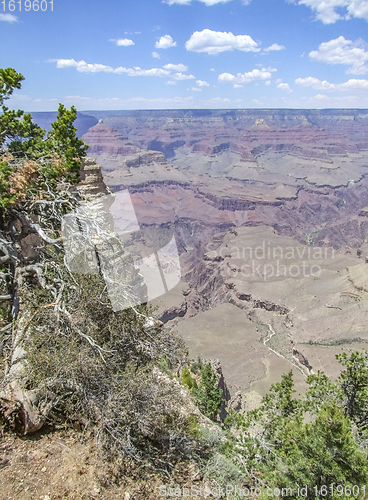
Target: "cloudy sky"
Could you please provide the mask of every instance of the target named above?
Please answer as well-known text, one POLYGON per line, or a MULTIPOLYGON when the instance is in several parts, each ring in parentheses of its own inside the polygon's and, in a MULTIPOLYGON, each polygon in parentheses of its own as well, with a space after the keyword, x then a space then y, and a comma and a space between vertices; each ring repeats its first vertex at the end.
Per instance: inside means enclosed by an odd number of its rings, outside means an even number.
POLYGON ((343 107, 368 108, 368 0, 98 0, 53 0, 53 11, 51 1, 43 0, 37 12, 38 1, 0 2, 0 67, 13 67, 26 77, 21 88, 8 103, 9 107, 33 111, 56 110, 59 102, 76 106, 78 110, 109 109, 207 108, 320 108, 343 107))

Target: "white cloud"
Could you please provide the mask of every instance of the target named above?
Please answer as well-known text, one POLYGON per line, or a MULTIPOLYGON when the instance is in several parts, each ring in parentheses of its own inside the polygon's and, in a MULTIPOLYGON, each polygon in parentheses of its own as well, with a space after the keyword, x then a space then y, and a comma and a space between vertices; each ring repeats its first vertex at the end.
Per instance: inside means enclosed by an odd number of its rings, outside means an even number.
POLYGON ((257 43, 249 35, 235 35, 230 32, 221 32, 205 29, 200 32, 198 31, 194 32, 186 43, 185 46, 188 51, 202 52, 214 55, 218 53, 235 49, 247 52, 256 52, 261 51, 257 43))
POLYGON ((236 84, 249 83, 255 80, 268 80, 271 76, 271 72, 278 71, 274 68, 262 68, 261 70, 255 69, 250 72, 242 74, 238 73, 236 76, 229 73, 224 73, 219 75, 218 81, 222 83, 229 83, 236 84))
POLYGON ((163 66, 163 68, 172 71, 187 71, 188 69, 188 67, 183 64, 179 63, 181 64, 167 64, 163 66))
POLYGON ((330 98, 331 97, 322 94, 318 94, 312 97, 314 98, 311 98, 318 101, 325 100, 329 100, 330 98))
POLYGON ((196 82, 199 87, 209 87, 209 83, 205 82, 207 81, 197 80, 196 82))
POLYGON ((199 92, 203 90, 200 88, 193 87, 191 90, 194 91, 199 91, 199 92))
POLYGON ((361 96, 354 95, 333 97, 322 94, 318 94, 307 99, 313 106, 318 107, 334 107, 345 108, 349 107, 358 108, 364 108, 368 107, 368 98, 363 98, 363 100, 361 96))
POLYGON ((278 51, 285 50, 285 47, 276 43, 274 43, 269 47, 265 49, 264 48, 264 52, 274 51, 278 51))
POLYGON ((311 59, 333 65, 338 64, 346 65, 350 66, 346 73, 355 74, 364 74, 368 72, 368 68, 365 64, 368 58, 367 44, 362 40, 358 40, 354 42, 347 40, 342 36, 335 39, 320 44, 317 51, 313 51, 309 53, 311 59))
POLYGON ((140 67, 128 68, 124 68, 120 67, 115 70, 116 73, 125 73, 129 75, 127 76, 150 76, 165 77, 169 75, 169 71, 167 70, 162 69, 158 68, 154 68, 147 70, 141 69, 140 67))
POLYGON ((186 75, 179 72, 180 73, 175 73, 175 74, 171 76, 176 80, 185 80, 194 79, 196 78, 192 75, 186 75))
POLYGON ((63 69, 72 67, 76 68, 78 72, 85 73, 97 73, 101 72, 110 73, 120 74, 124 73, 130 76, 149 76, 166 77, 170 75, 170 71, 166 69, 157 68, 153 68, 148 70, 142 69, 140 67, 128 68, 123 67, 113 68, 109 66, 93 63, 95 64, 87 63, 83 60, 78 62, 73 59, 58 59, 54 60, 50 60, 49 62, 57 62, 57 68, 63 69))
POLYGON ((295 81, 296 84, 303 87, 311 87, 317 90, 334 91, 368 91, 368 80, 360 79, 351 79, 341 84, 333 84, 326 81, 322 81, 316 78, 310 77, 305 78, 297 78, 295 81))
POLYGON ((169 35, 165 35, 161 37, 160 37, 159 41, 156 42, 155 47, 155 48, 160 49, 165 49, 176 46, 178 42, 174 42, 173 38, 169 35))
POLYGON ((155 58, 160 59, 160 54, 154 51, 152 53, 152 57, 155 58))
POLYGON ((335 85, 335 89, 337 90, 348 91, 352 90, 357 91, 368 91, 368 80, 358 79, 351 79, 346 82, 342 84, 335 85))
POLYGON ((227 103, 232 101, 228 98, 225 98, 215 97, 216 98, 212 98, 209 100, 205 102, 212 103, 227 103))
POLYGON ((19 22, 17 17, 11 14, 7 13, 8 14, 0 14, 0 21, 8 22, 10 23, 19 22))
POLYGON ((167 81, 167 84, 170 85, 175 85, 178 83, 175 81, 167 81))
MULTIPOLYGON (((99 64, 91 64, 84 61, 76 61, 73 59, 54 59, 47 62, 56 62, 57 68, 61 69, 75 67, 79 73, 97 73, 101 72, 117 74, 126 74, 129 76, 169 77, 174 80, 178 81, 195 79, 194 75, 183 74, 181 71, 187 71, 188 67, 182 64, 167 64, 162 68, 143 69, 137 66, 133 68, 127 68, 123 67, 113 68, 110 66, 99 64), (175 74, 171 72, 176 71, 175 74)), ((170 84, 174 84, 169 82, 168 82, 170 84)))
POLYGON ((305 5, 316 12, 316 18, 326 24, 334 23, 339 20, 348 19, 352 17, 361 18, 368 20, 368 1, 366 0, 299 0, 299 4, 305 5), (341 14, 335 10, 339 8, 346 9, 346 12, 341 14))
POLYGON ((365 0, 356 0, 350 2, 348 8, 348 15, 353 17, 362 18, 368 20, 368 2, 365 0))
POLYGON ((293 92, 292 91, 290 88, 288 83, 279 83, 277 86, 277 88, 283 91, 289 92, 293 92))
POLYGON ((192 75, 187 75, 180 73, 175 73, 175 74, 171 76, 176 80, 180 81, 185 80, 194 79, 196 78, 192 75))
MULTIPOLYGON (((303 87, 323 88, 323 84, 326 84, 329 82, 322 82, 318 79, 313 77, 307 77, 305 78, 297 78, 295 81, 296 84, 303 87)), ((328 85, 332 85, 330 84, 328 84, 328 85)))
POLYGON ((243 88, 243 85, 237 84, 235 84, 234 83, 233 88, 243 88))
POLYGON ((128 39, 120 39, 116 40, 112 39, 108 41, 114 41, 116 44, 116 46, 130 46, 134 45, 134 42, 132 40, 128 39))
POLYGON ((268 81, 265 81, 265 85, 267 86, 271 85, 271 81, 270 80, 266 80, 268 81))
MULTIPOLYGON (((100 64, 95 63, 93 64, 87 63, 83 60, 79 61, 75 61, 74 59, 56 59, 57 67, 63 69, 73 67, 77 69, 77 71, 82 72, 93 72, 91 73, 98 72, 114 72, 114 69, 112 67, 100 64)), ((55 62, 55 60, 51 60, 48 62, 55 62)))

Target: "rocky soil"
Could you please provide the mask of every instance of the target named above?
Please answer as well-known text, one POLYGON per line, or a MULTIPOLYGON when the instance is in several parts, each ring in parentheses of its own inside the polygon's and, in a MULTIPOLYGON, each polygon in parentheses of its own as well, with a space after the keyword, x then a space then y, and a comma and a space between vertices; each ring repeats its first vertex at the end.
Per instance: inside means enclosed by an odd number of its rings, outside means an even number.
POLYGON ((57 429, 45 427, 33 435, 21 438, 13 434, 4 434, 0 436, 0 477, 1 483, 0 500, 146 500, 156 500, 159 485, 183 484, 187 485, 193 481, 198 481, 195 468, 189 471, 179 465, 173 473, 172 482, 156 474, 144 473, 130 460, 111 463, 104 460, 95 444, 95 437, 87 432, 83 432, 79 429, 57 429))

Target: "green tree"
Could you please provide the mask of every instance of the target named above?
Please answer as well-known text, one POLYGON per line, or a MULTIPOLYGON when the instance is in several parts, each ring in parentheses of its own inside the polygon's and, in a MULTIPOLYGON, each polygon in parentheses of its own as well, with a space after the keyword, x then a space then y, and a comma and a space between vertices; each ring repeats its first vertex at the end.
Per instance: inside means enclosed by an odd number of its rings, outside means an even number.
POLYGON ((7 144, 9 151, 22 156, 31 152, 45 135, 45 131, 34 123, 30 114, 26 114, 21 110, 14 111, 5 106, 4 101, 10 98, 15 89, 21 89, 21 83, 24 79, 23 75, 17 72, 12 68, 0 69, 0 105, 1 109, 0 120, 0 148, 7 144))
POLYGON ((201 380, 197 389, 193 388, 193 393, 197 400, 200 410, 209 418, 215 421, 221 409, 223 398, 222 390, 218 386, 218 377, 212 368, 210 363, 206 363, 201 370, 201 380))
POLYGON ((11 187, 10 178, 13 173, 13 169, 12 168, 7 161, 0 161, 0 208, 5 208, 15 201, 16 197, 16 193, 11 193, 11 187))
POLYGON ((333 402, 343 408, 345 413, 356 426, 358 431, 361 435, 368 430, 368 351, 367 350, 346 353, 346 352, 336 355, 337 360, 345 369, 340 374, 339 378, 334 382, 330 381, 326 374, 319 371, 316 375, 312 375, 308 377, 307 403, 309 411, 317 414, 321 408, 327 401, 331 403, 333 402))
MULTIPOLYGON (((295 484, 307 485, 307 498, 313 499, 317 496, 315 489, 319 492, 324 485, 328 487, 332 484, 364 486, 368 477, 367 456, 355 441, 352 432, 352 426, 350 421, 344 414, 343 409, 335 405, 326 404, 321 410, 314 422, 306 423, 299 419, 295 421, 285 420, 278 435, 278 440, 275 447, 276 455, 273 465, 269 464, 262 468, 267 484, 274 487, 283 488, 295 488, 295 484)), ((325 498, 333 498, 335 494, 331 491, 327 490, 325 498)))
POLYGON ((68 111, 63 104, 59 104, 57 119, 52 125, 52 130, 48 133, 46 142, 47 146, 52 152, 57 154, 61 158, 67 173, 67 180, 74 182, 80 181, 79 173, 81 165, 81 159, 86 156, 88 147, 82 140, 76 137, 76 129, 73 124, 77 116, 76 108, 73 106, 68 111))
POLYGON ((351 354, 343 353, 336 356, 340 364, 347 369, 342 371, 339 378, 339 382, 343 393, 344 398, 343 405, 344 403, 345 412, 357 426, 360 434, 368 429, 368 351, 365 350, 361 352, 358 351, 354 352, 350 351, 351 354))
POLYGON ((296 413, 299 408, 299 401, 293 398, 293 394, 296 392, 294 388, 293 373, 291 369, 287 374, 283 374, 281 382, 279 382, 271 386, 269 393, 263 398, 263 409, 270 415, 275 415, 275 417, 288 417, 296 413))
POLYGON ((56 120, 52 125, 52 129, 45 138, 45 131, 33 122, 31 114, 24 114, 23 110, 11 111, 3 104, 12 94, 15 89, 19 89, 24 78, 22 74, 18 73, 12 68, 0 69, 0 153, 3 149, 3 155, 0 159, 0 208, 5 208, 17 202, 26 199, 28 190, 34 188, 32 195, 40 189, 56 188, 56 183, 63 178, 70 182, 74 183, 80 180, 79 174, 82 158, 86 156, 88 146, 80 139, 76 138, 76 129, 73 125, 77 115, 77 111, 73 106, 69 111, 60 103, 56 120))
POLYGON ((343 392, 339 384, 330 380, 324 372, 318 370, 317 374, 310 375, 307 380, 308 386, 306 394, 306 402, 305 400, 306 409, 314 415, 318 414, 326 403, 332 404, 336 404, 343 407, 343 392))
POLYGON ((2 106, 4 101, 10 97, 15 89, 21 89, 21 82, 25 79, 21 73, 17 73, 13 68, 9 68, 3 69, 0 68, 0 105, 2 106))
POLYGON ((295 392, 292 372, 283 375, 281 382, 272 385, 270 391, 263 399, 260 408, 248 412, 246 416, 231 416, 227 423, 232 426, 233 439, 225 447, 226 454, 237 462, 241 456, 239 465, 243 464, 243 469, 251 478, 261 476, 266 487, 293 490, 293 498, 337 498, 336 490, 328 489, 331 484, 347 486, 356 485, 363 488, 368 478, 367 454, 360 446, 354 431, 354 425, 345 411, 338 384, 331 383, 322 371, 308 379, 309 388, 306 396, 298 399, 294 397, 295 392), (307 486, 303 494, 297 494, 296 485, 307 486))

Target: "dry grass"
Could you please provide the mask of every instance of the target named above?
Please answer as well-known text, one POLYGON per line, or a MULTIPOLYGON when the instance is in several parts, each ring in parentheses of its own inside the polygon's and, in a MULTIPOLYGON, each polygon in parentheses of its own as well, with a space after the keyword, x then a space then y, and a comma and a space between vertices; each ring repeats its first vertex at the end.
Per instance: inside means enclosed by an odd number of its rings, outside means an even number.
MULTIPOLYGON (((107 463, 102 462, 92 434, 84 434, 71 429, 55 431, 50 428, 46 428, 30 437, 22 438, 12 434, 5 434, 0 439, 0 500, 99 500, 153 500, 157 498, 157 486, 168 480, 156 474, 143 473, 130 459, 122 459, 107 463)), ((183 479, 180 464, 171 481, 183 479)))

